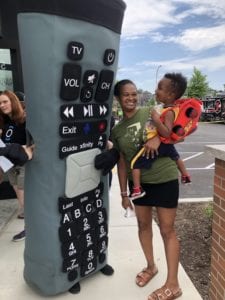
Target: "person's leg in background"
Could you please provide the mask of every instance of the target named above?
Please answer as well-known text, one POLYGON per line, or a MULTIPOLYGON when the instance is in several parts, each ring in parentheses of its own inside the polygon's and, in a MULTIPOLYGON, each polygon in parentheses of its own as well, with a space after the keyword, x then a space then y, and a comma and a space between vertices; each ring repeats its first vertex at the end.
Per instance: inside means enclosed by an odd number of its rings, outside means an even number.
MULTIPOLYGON (((19 205, 19 211, 18 218, 23 219, 24 219, 24 183, 25 167, 15 167, 11 169, 10 169, 8 173, 7 173, 9 180, 10 184, 12 185, 17 197, 19 205)), ((12 240, 15 241, 20 241, 25 239, 25 229, 23 230, 14 236, 13 236, 12 240)))
POLYGON ((113 174, 112 173, 112 169, 109 173, 109 190, 111 188, 112 182, 112 178, 113 174))
POLYGON ((19 205, 19 213, 17 217, 20 219, 24 219, 24 190, 19 188, 17 188, 19 187, 14 185, 13 188, 16 194, 19 205))

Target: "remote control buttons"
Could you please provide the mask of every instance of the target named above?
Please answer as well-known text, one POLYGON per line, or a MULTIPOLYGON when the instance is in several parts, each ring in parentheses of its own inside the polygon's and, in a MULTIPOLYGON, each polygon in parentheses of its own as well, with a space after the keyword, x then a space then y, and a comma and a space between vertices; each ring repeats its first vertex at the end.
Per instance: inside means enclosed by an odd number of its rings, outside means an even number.
POLYGON ((76 42, 70 42, 68 45, 67 51, 67 55, 69 59, 74 60, 81 60, 83 56, 84 51, 84 47, 82 43, 76 42))
POLYGON ((81 138, 77 138, 60 141, 59 146, 59 157, 62 159, 66 157, 71 154, 84 151, 89 150, 94 148, 105 149, 106 146, 107 138, 105 134, 101 134, 99 135, 93 135, 81 138))
POLYGON ((68 272, 68 280, 71 281, 75 280, 77 278, 78 274, 77 270, 80 265, 79 266, 79 262, 77 258, 75 257, 67 260, 65 260, 63 262, 63 272, 68 272))
POLYGON ((65 138, 69 138, 80 137, 84 135, 95 134, 97 133, 95 132, 101 133, 105 132, 107 128, 107 121, 105 120, 100 120, 102 121, 84 122, 64 122, 60 124, 59 131, 61 137, 65 138))
POLYGON ((65 121, 87 120, 89 119, 96 118, 96 119, 103 118, 108 115, 109 108, 108 104, 102 104, 90 103, 90 104, 64 105, 60 106, 60 111, 61 119, 65 121))
POLYGON ((94 70, 89 70, 85 71, 83 78, 83 84, 86 86, 92 86, 96 84, 98 79, 98 72, 94 70))
POLYGON ((115 60, 115 56, 116 54, 114 49, 106 49, 104 55, 103 61, 105 65, 111 65, 113 64, 115 60))
POLYGON ((103 200, 100 198, 103 192, 104 186, 101 181, 95 188, 90 190, 87 192, 72 198, 63 197, 59 197, 58 209, 61 215, 61 225, 58 232, 61 245, 61 252, 63 260, 62 269, 63 272, 68 273, 68 279, 72 281, 76 279, 79 274, 82 278, 83 277, 95 271, 98 263, 103 263, 106 259, 106 253, 108 245, 108 224, 107 226, 108 218, 106 208, 103 207, 103 200))
POLYGON ((95 100, 98 102, 103 102, 108 100, 113 82, 114 76, 114 72, 110 70, 105 70, 101 71, 99 80, 95 96, 95 100))
POLYGON ((80 98, 81 102, 90 102, 92 100, 93 94, 93 88, 91 87, 84 87, 81 89, 81 93, 80 98))
POLYGON ((80 89, 81 73, 81 66, 74 64, 66 63, 68 64, 64 64, 63 69, 62 79, 61 84, 61 88, 60 95, 62 99, 67 100, 76 100, 79 96, 80 89))
POLYGON ((60 96, 62 100, 71 101, 68 103, 60 104, 60 116, 61 121, 58 128, 61 139, 59 143, 59 159, 66 159, 65 195, 59 198, 58 208, 60 215, 60 223, 58 231, 59 239, 61 246, 61 254, 63 259, 62 272, 67 273, 69 281, 77 280, 79 276, 84 277, 95 271, 98 267, 98 263, 103 264, 106 260, 106 255, 108 244, 108 219, 107 210, 104 205, 103 190, 104 186, 100 179, 100 171, 95 169, 93 165, 94 157, 104 149, 106 148, 107 138, 106 132, 109 120, 110 103, 104 103, 110 100, 110 95, 114 79, 114 74, 110 66, 115 63, 116 53, 115 49, 104 49, 102 58, 100 62, 101 66, 105 65, 104 69, 100 70, 96 67, 98 62, 95 62, 95 56, 93 65, 84 63, 84 68, 81 63, 85 49, 82 43, 74 41, 70 41, 67 46, 67 58, 71 62, 65 62, 62 69, 62 74, 60 96))
POLYGON ((66 258, 75 257, 73 256, 78 257, 79 255, 79 245, 78 238, 77 238, 72 241, 68 242, 64 242, 61 247, 61 251, 63 258, 68 259, 66 258))

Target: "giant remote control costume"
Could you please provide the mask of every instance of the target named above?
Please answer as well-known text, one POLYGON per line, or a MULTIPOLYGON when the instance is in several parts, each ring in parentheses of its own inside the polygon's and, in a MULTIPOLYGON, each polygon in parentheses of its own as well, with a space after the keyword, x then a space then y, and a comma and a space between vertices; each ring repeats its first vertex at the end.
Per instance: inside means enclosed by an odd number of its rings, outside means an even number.
POLYGON ((18 25, 24 84, 26 97, 27 127, 35 143, 34 159, 27 165, 25 184, 25 218, 26 222, 25 263, 24 276, 26 281, 46 295, 54 295, 68 290, 77 282, 103 268, 107 262, 108 224, 108 188, 107 177, 101 177, 101 173, 94 168, 94 159, 106 146, 107 138, 109 134, 113 87, 117 68, 120 35, 125 5, 122 0, 19 0, 18 25))

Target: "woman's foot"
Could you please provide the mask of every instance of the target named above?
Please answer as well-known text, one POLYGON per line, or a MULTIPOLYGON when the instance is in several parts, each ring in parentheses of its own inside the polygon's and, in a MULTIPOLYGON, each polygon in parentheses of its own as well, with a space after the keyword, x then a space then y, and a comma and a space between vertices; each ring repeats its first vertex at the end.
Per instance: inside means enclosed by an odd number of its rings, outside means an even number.
POLYGON ((136 279, 136 284, 140 287, 144 287, 158 272, 158 270, 156 266, 154 264, 153 268, 144 268, 141 272, 137 274, 136 279))
POLYGON ((166 286, 164 286, 159 289, 156 290, 148 296, 148 300, 172 300, 176 299, 182 295, 182 291, 181 288, 172 289, 166 286))

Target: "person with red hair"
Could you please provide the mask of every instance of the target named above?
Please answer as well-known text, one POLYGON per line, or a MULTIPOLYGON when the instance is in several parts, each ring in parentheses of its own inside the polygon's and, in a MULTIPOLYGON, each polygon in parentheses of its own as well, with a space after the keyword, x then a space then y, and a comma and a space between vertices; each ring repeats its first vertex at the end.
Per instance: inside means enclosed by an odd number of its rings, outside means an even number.
MULTIPOLYGON (((6 90, 0 93, 0 121, 1 137, 2 141, 6 144, 10 144, 14 143, 22 145, 26 145, 26 123, 25 112, 20 101, 16 95, 16 94, 8 90, 6 90)), ((25 166, 15 165, 7 172, 8 179, 14 190, 16 194, 19 204, 19 211, 18 218, 24 219, 24 186, 25 166)), ((25 239, 25 230, 24 230, 13 237, 13 241, 19 241, 25 239)))

